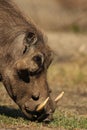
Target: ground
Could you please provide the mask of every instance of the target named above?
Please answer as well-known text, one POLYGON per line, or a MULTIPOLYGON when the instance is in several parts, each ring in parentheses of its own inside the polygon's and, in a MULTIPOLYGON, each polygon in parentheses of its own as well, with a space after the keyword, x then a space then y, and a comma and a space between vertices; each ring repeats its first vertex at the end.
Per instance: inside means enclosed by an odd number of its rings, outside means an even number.
POLYGON ((49 39, 48 43, 56 54, 54 52, 54 60, 48 71, 48 81, 51 88, 53 92, 52 97, 55 98, 60 92, 64 91, 65 93, 63 97, 58 103, 57 109, 55 113, 54 114, 54 121, 53 121, 49 124, 38 123, 36 122, 31 122, 24 118, 23 114, 20 111, 15 103, 11 100, 1 82, 0 87, 0 130, 26 130, 30 129, 31 130, 77 130, 86 130, 87 128, 87 64, 86 57, 87 59, 86 52, 86 34, 72 33, 60 32, 62 33, 57 32, 55 33, 47 33, 49 39))

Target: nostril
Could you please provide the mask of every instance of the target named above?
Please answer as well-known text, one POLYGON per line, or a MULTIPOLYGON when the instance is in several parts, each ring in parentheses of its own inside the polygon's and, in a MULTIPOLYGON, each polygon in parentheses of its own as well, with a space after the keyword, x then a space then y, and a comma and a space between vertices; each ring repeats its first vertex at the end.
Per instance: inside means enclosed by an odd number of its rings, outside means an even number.
POLYGON ((33 60, 39 65, 37 66, 41 66, 43 63, 43 57, 41 55, 37 55, 33 57, 33 60))
POLYGON ((32 99, 36 101, 39 100, 39 95, 32 95, 32 99))

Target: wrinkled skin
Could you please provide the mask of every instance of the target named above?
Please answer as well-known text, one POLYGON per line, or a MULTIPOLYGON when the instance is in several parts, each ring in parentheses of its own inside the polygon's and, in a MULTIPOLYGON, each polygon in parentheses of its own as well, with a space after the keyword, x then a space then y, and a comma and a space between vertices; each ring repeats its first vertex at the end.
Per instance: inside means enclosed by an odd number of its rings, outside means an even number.
POLYGON ((52 115, 55 109, 55 104, 52 100, 50 94, 50 90, 47 81, 47 70, 52 60, 52 53, 50 49, 46 44, 46 38, 44 34, 33 24, 30 19, 25 18, 17 8, 13 4, 11 1, 7 2, 7 0, 1 0, 0 3, 0 28, 1 26, 0 33, 0 78, 4 85, 7 91, 10 96, 18 105, 27 118, 31 120, 36 120, 40 121, 45 120, 49 120, 49 122, 52 118, 52 115), (36 109, 48 96, 49 100, 46 105, 41 111, 37 112, 36 109), (6 11, 7 7, 8 9, 6 13, 6 11))

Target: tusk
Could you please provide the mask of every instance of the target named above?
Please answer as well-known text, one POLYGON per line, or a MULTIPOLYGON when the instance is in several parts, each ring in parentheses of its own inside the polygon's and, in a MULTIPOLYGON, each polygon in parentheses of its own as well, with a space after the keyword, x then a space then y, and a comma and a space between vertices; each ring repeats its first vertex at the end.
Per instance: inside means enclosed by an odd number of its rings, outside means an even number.
POLYGON ((37 107, 36 111, 38 111, 42 110, 47 103, 49 99, 49 98, 50 97, 46 98, 46 100, 37 107))
POLYGON ((55 100, 56 103, 63 97, 64 93, 65 92, 61 92, 60 95, 59 94, 55 100))

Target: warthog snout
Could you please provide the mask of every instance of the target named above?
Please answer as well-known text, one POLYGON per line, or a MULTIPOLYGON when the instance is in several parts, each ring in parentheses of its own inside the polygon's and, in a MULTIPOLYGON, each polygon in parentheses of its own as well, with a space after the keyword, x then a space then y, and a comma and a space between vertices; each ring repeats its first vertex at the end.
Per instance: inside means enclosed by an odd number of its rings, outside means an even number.
POLYGON ((41 100, 39 98, 36 100, 36 97, 31 99, 31 100, 34 100, 34 101, 31 101, 31 102, 34 102, 34 104, 30 106, 30 101, 29 102, 27 101, 27 102, 25 102, 24 109, 22 109, 26 116, 29 118, 31 117, 32 114, 32 120, 38 120, 38 121, 42 121, 43 120, 45 121, 45 118, 48 118, 50 122, 53 118, 52 118, 52 114, 55 111, 55 108, 54 107, 52 108, 50 107, 50 109, 48 109, 49 101, 48 100, 49 100, 49 97, 44 100, 43 102, 41 102, 39 100, 41 100), (36 101, 35 103, 34 101, 36 101), (51 116, 50 116, 51 115, 51 116), (50 118, 49 118, 50 117, 50 118))

